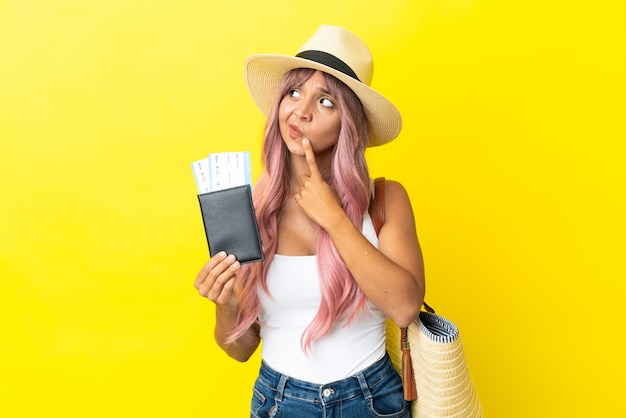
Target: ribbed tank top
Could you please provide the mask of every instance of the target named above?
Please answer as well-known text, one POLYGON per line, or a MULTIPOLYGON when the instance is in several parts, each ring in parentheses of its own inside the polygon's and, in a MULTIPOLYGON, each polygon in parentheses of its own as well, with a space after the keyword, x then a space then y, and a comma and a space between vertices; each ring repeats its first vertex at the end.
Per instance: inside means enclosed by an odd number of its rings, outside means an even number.
MULTIPOLYGON (((343 379, 363 370, 383 357, 385 350, 385 315, 368 301, 365 309, 360 311, 357 317, 346 327, 346 319, 336 324, 329 334, 318 340, 313 341, 310 352, 306 353, 302 349, 301 338, 305 329, 311 322, 318 310, 321 298, 316 256, 287 256, 276 254, 270 267, 267 279, 270 297, 260 289, 259 294, 262 307, 259 318, 261 324, 262 358, 272 368, 293 378, 319 384, 324 384, 343 379)), ((378 247, 378 241, 370 216, 366 214, 363 221, 363 234, 374 246, 378 247)))

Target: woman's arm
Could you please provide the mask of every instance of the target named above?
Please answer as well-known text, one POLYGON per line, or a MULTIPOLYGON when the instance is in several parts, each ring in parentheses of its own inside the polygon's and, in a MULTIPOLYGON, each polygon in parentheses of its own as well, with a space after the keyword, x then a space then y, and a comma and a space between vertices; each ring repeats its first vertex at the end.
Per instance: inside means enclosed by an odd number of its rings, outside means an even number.
POLYGON ((369 300, 402 327, 407 326, 417 318, 424 298, 425 285, 423 259, 416 232, 412 208, 406 191, 398 182, 386 181, 385 206, 385 222, 379 234, 379 249, 375 248, 362 234, 347 217, 327 226, 326 228, 353 277, 369 300))
POLYGON ((407 326, 417 318, 424 298, 425 288, 424 269, 422 256, 416 232, 414 216, 408 195, 401 184, 391 181, 386 181, 385 206, 385 222, 379 234, 379 249, 375 248, 352 222, 341 207, 335 194, 319 173, 310 144, 303 142, 305 153, 312 174, 301 178, 302 188, 296 196, 296 200, 311 219, 327 231, 355 280, 368 299, 401 327, 407 326))
POLYGON ((195 286, 200 294, 215 303, 216 309, 216 322, 214 332, 214 336, 217 343, 229 356, 239 361, 247 361, 256 350, 260 342, 259 326, 255 324, 236 340, 229 343, 228 339, 232 330, 237 326, 238 308, 239 304, 237 295, 233 289, 236 279, 236 273, 240 266, 235 257, 222 252, 210 259, 202 268, 195 280, 195 286))
POLYGON ((216 305, 216 323, 214 331, 215 340, 220 347, 232 358, 238 361, 243 362, 247 361, 257 349, 260 343, 260 329, 257 323, 254 324, 241 336, 233 342, 228 343, 227 340, 231 332, 236 326, 237 311, 231 312, 229 308, 222 305, 216 305))

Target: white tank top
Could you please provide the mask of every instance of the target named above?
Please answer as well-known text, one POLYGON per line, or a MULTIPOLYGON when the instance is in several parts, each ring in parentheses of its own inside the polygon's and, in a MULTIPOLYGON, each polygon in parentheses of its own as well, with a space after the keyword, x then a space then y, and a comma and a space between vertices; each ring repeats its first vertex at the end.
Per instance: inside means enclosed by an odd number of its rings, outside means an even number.
MULTIPOLYGON (((319 384, 324 384, 346 378, 366 368, 382 358, 385 352, 385 315, 368 301, 357 317, 347 327, 345 320, 335 325, 329 334, 313 342, 309 353, 302 352, 301 337, 306 327, 310 324, 318 310, 321 297, 316 256, 285 256, 276 254, 268 272, 267 281, 271 297, 259 289, 259 295, 262 308, 259 317, 261 325, 262 353, 263 360, 272 368, 293 378, 319 384)), ((378 241, 370 216, 366 213, 363 222, 363 233, 374 246, 378 247, 378 241)))

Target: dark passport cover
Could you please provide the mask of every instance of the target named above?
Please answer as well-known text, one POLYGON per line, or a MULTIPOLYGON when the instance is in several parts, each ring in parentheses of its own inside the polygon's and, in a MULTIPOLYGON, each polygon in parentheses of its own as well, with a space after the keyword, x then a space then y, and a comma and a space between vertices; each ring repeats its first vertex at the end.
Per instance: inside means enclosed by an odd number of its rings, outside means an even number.
POLYGON ((223 250, 229 254, 234 254, 240 263, 246 263, 263 260, 263 254, 253 205, 250 185, 235 187, 198 195, 208 244, 211 257, 223 250))

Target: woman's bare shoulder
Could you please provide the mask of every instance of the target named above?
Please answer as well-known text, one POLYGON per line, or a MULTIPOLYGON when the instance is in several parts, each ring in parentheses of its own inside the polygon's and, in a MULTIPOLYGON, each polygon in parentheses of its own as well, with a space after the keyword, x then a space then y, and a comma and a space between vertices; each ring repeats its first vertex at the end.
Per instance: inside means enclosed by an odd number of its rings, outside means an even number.
POLYGON ((405 187, 398 181, 387 179, 385 182, 385 212, 386 222, 390 222, 395 223, 399 221, 403 224, 407 222, 413 223, 413 211, 409 195, 405 187))

